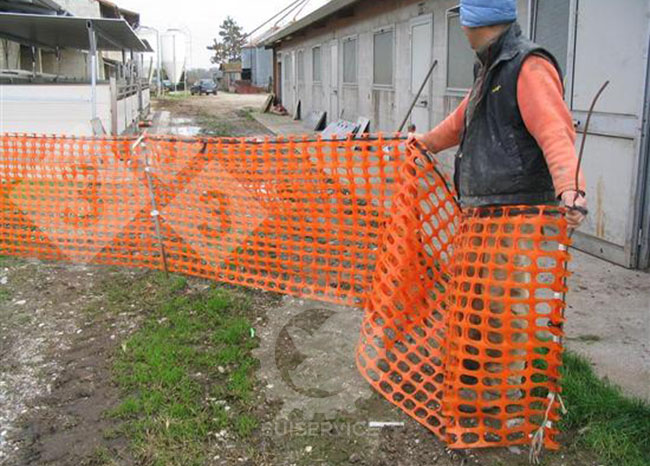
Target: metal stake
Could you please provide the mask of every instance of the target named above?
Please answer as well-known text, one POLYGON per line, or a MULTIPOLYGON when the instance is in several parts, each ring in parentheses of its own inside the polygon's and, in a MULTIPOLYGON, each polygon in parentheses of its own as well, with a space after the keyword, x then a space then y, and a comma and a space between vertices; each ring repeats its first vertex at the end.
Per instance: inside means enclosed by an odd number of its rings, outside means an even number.
POLYGON ((398 130, 401 133, 406 125, 411 114, 417 102, 425 88, 433 72, 438 65, 438 61, 434 60, 422 84, 411 105, 403 121, 398 130))
MULTIPOLYGON (((151 215, 153 217, 163 265, 166 276, 169 277, 169 271, 165 246, 164 244, 160 222, 160 213, 157 206, 153 182, 151 173, 152 169, 149 164, 147 148, 143 152, 144 156, 145 170, 152 208, 151 215)), ((136 141, 132 147, 132 151, 141 145, 146 135, 146 130, 136 141)))

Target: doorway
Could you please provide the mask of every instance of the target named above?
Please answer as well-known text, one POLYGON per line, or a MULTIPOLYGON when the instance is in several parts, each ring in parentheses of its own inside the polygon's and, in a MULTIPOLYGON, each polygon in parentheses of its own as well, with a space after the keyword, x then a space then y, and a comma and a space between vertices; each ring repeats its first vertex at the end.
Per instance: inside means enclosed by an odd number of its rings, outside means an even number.
MULTIPOLYGON (((433 61, 433 15, 423 15, 412 20, 410 24, 411 40, 411 69, 410 100, 414 99, 428 73, 433 61)), ((411 115, 411 124, 416 125, 416 132, 425 133, 431 129, 431 98, 432 80, 430 79, 418 99, 411 115)))
POLYGON ((330 43, 330 90, 329 121, 334 122, 338 120, 339 116, 339 73, 338 50, 338 41, 335 40, 330 43))

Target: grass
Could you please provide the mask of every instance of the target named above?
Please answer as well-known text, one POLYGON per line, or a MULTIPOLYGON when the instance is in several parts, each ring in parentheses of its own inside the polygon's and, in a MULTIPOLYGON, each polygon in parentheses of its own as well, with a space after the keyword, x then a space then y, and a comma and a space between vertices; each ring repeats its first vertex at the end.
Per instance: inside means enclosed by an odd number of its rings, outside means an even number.
MULTIPOLYGON (((123 402, 109 415, 124 422, 120 430, 130 441, 133 452, 139 463, 155 465, 205 465, 208 440, 213 435, 225 429, 239 438, 250 436, 257 426, 257 421, 251 413, 253 406, 253 372, 256 362, 250 354, 255 344, 251 336, 251 325, 241 314, 249 305, 246 299, 236 296, 229 290, 214 288, 202 293, 189 293, 181 280, 176 279, 168 283, 165 292, 169 296, 151 314, 138 332, 123 344, 114 367, 116 380, 123 391, 123 402)), ((114 299, 121 300, 121 295, 116 291, 114 299)))
POLYGON ((175 93, 167 93, 161 96, 156 98, 156 100, 161 102, 168 101, 174 101, 183 100, 187 99, 191 97, 191 94, 189 92, 179 91, 175 93))
POLYGON ((568 411, 562 422, 563 431, 578 431, 578 444, 592 450, 605 462, 613 466, 650 466, 650 404, 625 397, 618 388, 608 382, 598 378, 587 361, 568 352, 564 357, 563 380, 563 392, 568 411))
POLYGON ((583 335, 573 338, 569 338, 569 340, 577 341, 585 343, 593 343, 597 342, 602 341, 602 337, 601 337, 597 335, 593 335, 589 334, 590 335, 583 335))
POLYGON ((236 137, 239 133, 238 128, 227 120, 220 119, 206 114, 203 114, 198 118, 197 123, 201 128, 201 133, 208 136, 215 137, 236 137))
MULTIPOLYGON (((200 293, 191 291, 185 278, 177 277, 169 279, 159 273, 149 273, 139 278, 113 277, 104 292, 108 299, 108 309, 122 310, 137 296, 141 304, 144 296, 149 315, 139 331, 122 345, 114 366, 115 378, 123 392, 122 403, 109 415, 121 421, 121 425, 106 435, 127 437, 138 464, 159 465, 205 465, 212 435, 225 430, 237 441, 247 445, 258 427, 255 409, 253 372, 257 364, 250 354, 256 342, 251 337, 251 324, 244 316, 250 308, 249 302, 230 289, 212 288, 200 293)), ((616 466, 650 466, 650 404, 626 398, 619 389, 596 376, 588 362, 569 352, 564 358, 564 399, 569 411, 562 421, 562 430, 572 435, 571 448, 591 451, 600 458, 601 464, 616 466)), ((539 369, 547 368, 544 356, 548 350, 540 347, 534 366, 539 369)), ((98 455, 97 464, 109 464, 102 462, 103 455, 98 455)))

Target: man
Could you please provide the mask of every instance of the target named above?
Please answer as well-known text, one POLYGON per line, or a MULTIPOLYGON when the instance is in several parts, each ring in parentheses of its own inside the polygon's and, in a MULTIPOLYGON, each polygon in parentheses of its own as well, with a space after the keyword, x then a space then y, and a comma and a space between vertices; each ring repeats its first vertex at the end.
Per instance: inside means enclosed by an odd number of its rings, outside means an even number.
MULTIPOLYGON (((455 185, 463 210, 480 209, 483 215, 500 215, 493 207, 556 205, 560 202, 568 208, 566 218, 570 228, 578 228, 584 220, 586 211, 585 184, 582 175, 576 176, 578 162, 575 150, 576 135, 571 114, 563 98, 564 92, 560 67, 550 52, 524 38, 517 20, 516 0, 461 0, 460 11, 462 27, 477 57, 474 86, 457 109, 435 129, 417 139, 434 153, 459 145, 455 163, 455 185)), ((505 398, 516 404, 525 397, 532 384, 525 372, 535 357, 528 347, 553 338, 551 331, 530 332, 530 327, 550 320, 531 303, 530 282, 540 280, 527 265, 531 263, 531 257, 517 249, 532 250, 537 247, 530 238, 521 243, 506 235, 498 236, 478 232, 471 240, 474 249, 486 251, 469 268, 476 278, 472 282, 474 297, 471 308, 456 312, 450 331, 462 339, 453 343, 459 348, 471 346, 481 340, 490 361, 482 367, 478 362, 463 360, 459 371, 482 370, 491 375, 483 379, 483 393, 468 386, 455 394, 466 403, 481 396, 487 404, 482 407, 485 427, 494 428, 494 424, 488 424, 489 416, 507 416, 506 427, 515 431, 525 425, 526 417, 520 413, 502 413, 498 400, 505 398), (496 327, 508 329, 502 333, 492 332, 492 340, 486 343, 481 325, 488 316, 496 327), (493 297, 493 287, 501 281, 509 283, 507 300, 493 297), (500 375, 509 373, 504 385, 500 375)), ((452 364, 460 365, 464 354, 460 356, 452 364)), ((550 265, 542 261, 538 265, 544 268, 550 265)))
POLYGON ((569 208, 566 218, 571 229, 579 227, 585 218, 586 206, 584 179, 581 174, 576 187, 577 158, 575 151, 575 132, 571 115, 563 99, 564 92, 560 68, 555 59, 548 51, 524 38, 517 22, 516 0, 462 0, 460 6, 461 24, 472 48, 477 54, 474 87, 456 110, 436 128, 424 136, 415 137, 434 153, 459 145, 455 166, 455 186, 464 207, 555 204, 560 201, 569 208))

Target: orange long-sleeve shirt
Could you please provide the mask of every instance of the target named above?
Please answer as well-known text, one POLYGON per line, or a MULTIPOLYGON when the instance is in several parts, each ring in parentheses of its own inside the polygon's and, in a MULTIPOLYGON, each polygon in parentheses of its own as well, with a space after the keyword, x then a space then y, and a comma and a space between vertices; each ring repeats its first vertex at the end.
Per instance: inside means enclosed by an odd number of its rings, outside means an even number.
MULTIPOLYGON (((535 139, 542 150, 551 174, 557 196, 569 190, 575 190, 575 177, 577 166, 577 158, 575 148, 576 135, 571 114, 563 98, 563 86, 557 71, 549 61, 539 56, 531 56, 524 62, 518 80, 517 98, 521 115, 528 130, 535 139)), ((465 114, 469 97, 468 95, 453 113, 439 125, 423 137, 423 141, 430 151, 435 153, 458 145, 465 121, 465 114)), ((584 176, 580 173, 580 190, 585 190, 584 176)))

